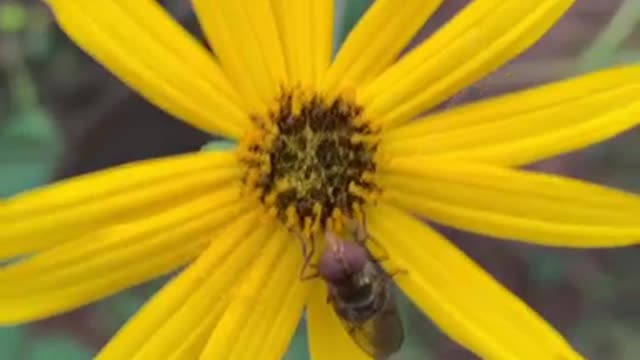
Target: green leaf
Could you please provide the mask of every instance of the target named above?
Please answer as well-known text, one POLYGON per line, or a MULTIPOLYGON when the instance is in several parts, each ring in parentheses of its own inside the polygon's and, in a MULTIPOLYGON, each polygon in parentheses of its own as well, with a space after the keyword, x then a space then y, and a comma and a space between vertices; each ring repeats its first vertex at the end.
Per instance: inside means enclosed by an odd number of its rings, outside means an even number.
POLYGON ((620 60, 617 54, 622 51, 621 47, 623 43, 640 23, 640 1, 636 0, 625 0, 605 28, 597 37, 590 46, 580 57, 580 63, 582 68, 586 71, 590 71, 610 65, 620 60))
POLYGON ((307 332, 306 321, 302 320, 300 323, 292 340, 288 351, 283 360, 306 360, 310 358, 309 353, 309 348, 307 338, 307 332))
POLYGON ((8 2, 10 3, 0 4, 0 31, 5 32, 17 32, 23 30, 27 23, 28 14, 28 10, 24 5, 16 3, 8 2))
POLYGON ((115 333, 120 328, 142 307, 147 299, 135 291, 136 289, 130 289, 130 290, 120 293, 95 305, 95 312, 96 318, 100 320, 96 322, 96 328, 102 333, 106 335, 115 333))
POLYGON ((45 113, 40 110, 27 110, 11 118, 7 124, 0 128, 0 180, 0 197, 6 197, 21 191, 45 184, 51 179, 58 159, 62 151, 62 137, 59 131, 45 113))
POLYGON ((351 30, 372 3, 374 0, 337 0, 336 17, 336 22, 334 40, 334 51, 337 52, 351 30))
POLYGON ((640 358, 640 343, 637 341, 640 335, 640 333, 636 332, 632 328, 622 325, 618 325, 613 327, 613 331, 612 332, 613 336, 616 341, 618 350, 621 359, 636 359, 640 358))
POLYGON ((24 347, 25 341, 25 329, 22 325, 21 327, 0 328, 0 350, 1 358, 6 359, 18 359, 20 352, 24 347))
POLYGON ((560 283, 565 279, 566 273, 566 262, 562 257, 553 255, 554 254, 543 253, 531 257, 530 265, 530 271, 534 280, 544 285, 551 285, 560 283))
POLYGON ((49 337, 34 337, 29 345, 25 360, 88 360, 92 358, 93 352, 90 348, 82 344, 70 337, 58 336, 51 336, 49 337))
POLYGON ((425 315, 401 290, 396 287, 394 292, 394 296, 401 321, 403 326, 404 336, 404 341, 399 351, 390 358, 395 359, 422 359, 427 360, 436 358, 429 349, 429 345, 437 341, 439 332, 431 322, 427 319, 425 315))
POLYGON ((235 141, 229 140, 213 140, 202 146, 201 150, 204 151, 222 151, 235 149, 237 145, 235 141))

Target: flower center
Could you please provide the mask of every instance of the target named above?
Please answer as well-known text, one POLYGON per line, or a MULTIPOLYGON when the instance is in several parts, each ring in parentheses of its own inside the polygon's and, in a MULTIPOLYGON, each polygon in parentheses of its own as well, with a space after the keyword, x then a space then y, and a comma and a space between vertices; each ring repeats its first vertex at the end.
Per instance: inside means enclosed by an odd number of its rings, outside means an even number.
POLYGON ((246 186, 257 195, 266 208, 290 229, 309 236, 325 229, 340 230, 349 219, 362 219, 362 206, 366 203, 372 201, 380 191, 373 180, 377 165, 375 160, 378 144, 378 133, 362 116, 362 109, 356 104, 341 97, 330 101, 316 95, 306 95, 293 91, 278 98, 277 107, 266 116, 254 118, 256 132, 248 136, 241 145, 241 157, 247 168, 244 180, 246 186))

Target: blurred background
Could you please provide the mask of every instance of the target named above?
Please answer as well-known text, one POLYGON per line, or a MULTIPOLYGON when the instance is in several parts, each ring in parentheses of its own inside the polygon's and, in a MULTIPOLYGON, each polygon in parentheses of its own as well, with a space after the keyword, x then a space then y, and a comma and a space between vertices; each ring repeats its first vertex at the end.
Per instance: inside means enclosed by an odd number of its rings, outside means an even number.
MULTIPOLYGON (((4 197, 55 180, 135 160, 200 149, 210 138, 164 114, 133 93, 75 46, 56 26, 49 12, 41 2, 33 0, 0 0, 0 196, 4 197)), ((569 250, 537 247, 499 241, 441 228, 445 234, 559 329, 589 359, 640 359, 640 287, 636 279, 640 269, 640 249, 634 247, 614 250, 569 250)), ((640 62, 640 0, 581 0, 540 42, 518 58, 476 85, 467 89, 443 106, 452 106, 618 64, 640 62)), ((166 280, 161 279, 61 316, 25 326, 0 329, 0 360, 65 360, 90 359, 109 338, 166 280)), ((564 174, 640 193, 640 131, 635 129, 609 142, 532 166, 539 170, 564 174)), ((405 347, 394 359, 442 359, 463 360, 476 358, 444 337, 406 299, 400 298, 407 336, 405 347)), ((337 45, 371 1, 365 0, 339 0, 336 33, 337 45)), ((420 42, 470 1, 447 0, 413 42, 420 42)), ((197 23, 186 0, 165 0, 164 4, 188 28, 200 37, 197 23)), ((307 346, 302 325, 286 359, 307 359, 307 346)))

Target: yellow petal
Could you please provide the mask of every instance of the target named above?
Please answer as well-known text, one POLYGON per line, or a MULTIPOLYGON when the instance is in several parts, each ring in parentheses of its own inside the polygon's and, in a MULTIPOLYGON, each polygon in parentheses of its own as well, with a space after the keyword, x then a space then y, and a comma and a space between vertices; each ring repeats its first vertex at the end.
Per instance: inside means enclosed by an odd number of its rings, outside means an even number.
POLYGON ((296 276, 295 282, 289 287, 289 291, 283 298, 285 299, 279 308, 275 319, 272 323, 272 328, 269 334, 260 342, 259 346, 270 346, 274 348, 274 353, 284 354, 288 348, 297 328, 301 318, 301 313, 306 305, 311 287, 311 282, 299 281, 299 272, 293 272, 296 276))
POLYGON ((246 110, 254 113, 263 113, 275 98, 287 78, 285 61, 272 6, 269 0, 243 1, 209 0, 193 0, 193 6, 200 20, 202 28, 215 52, 218 56, 223 67, 231 82, 242 96, 246 110))
POLYGON ((305 88, 315 85, 325 74, 330 64, 333 53, 333 38, 334 0, 271 0, 284 52, 290 83, 294 85, 301 85, 305 88))
POLYGON ((393 160, 383 166, 382 186, 389 191, 390 199, 394 204, 423 215, 431 220, 466 230, 497 237, 554 246, 583 247, 608 247, 630 245, 640 241, 640 196, 554 175, 516 170, 488 165, 435 160, 427 157, 408 157, 393 160))
POLYGON ((136 2, 100 0, 88 2, 71 0, 47 0, 60 25, 71 38, 122 80, 160 108, 202 130, 234 138, 240 137, 249 124, 249 117, 241 110, 239 97, 235 92, 211 55, 185 30, 170 17, 156 0, 140 0, 136 2))
POLYGON ((544 34, 572 4, 573 0, 547 0, 533 1, 511 0, 475 0, 457 16, 429 39, 387 70, 359 93, 359 101, 367 110, 367 116, 381 124, 390 127, 407 122, 422 112, 440 103, 502 65, 530 46, 544 34))
POLYGON ((39 290, 88 281, 95 277, 104 276, 123 264, 154 254, 158 254, 185 246, 195 245, 197 236, 205 235, 200 248, 208 242, 210 236, 229 219, 228 212, 241 212, 255 205, 250 201, 239 201, 241 197, 240 189, 236 186, 222 189, 139 221, 108 227, 82 235, 78 238, 21 260, 3 268, 0 272, 0 281, 4 286, 0 290, 0 294, 28 293, 39 290))
MULTIPOLYGON (((300 251, 298 242, 293 240, 284 230, 278 229, 274 236, 266 237, 261 245, 260 253, 246 260, 244 266, 239 271, 246 270, 246 275, 240 278, 234 288, 223 295, 230 303, 204 348, 201 359, 244 359, 242 344, 248 342, 256 341, 254 329, 250 324, 258 325, 260 316, 276 310, 271 303, 277 303, 279 299, 275 298, 278 289, 283 289, 281 284, 275 285, 270 283, 278 277, 273 275, 276 269, 283 268, 297 274, 299 270, 288 267, 295 264, 289 258, 295 259, 295 257, 287 256, 293 249, 299 258, 300 251), (298 249, 294 249, 292 245, 297 245, 298 249)), ((259 359, 276 359, 281 358, 283 354, 275 354, 273 347, 260 354, 259 359)))
POLYGON ((396 60, 400 53, 426 21, 442 2, 442 0, 407 0, 400 2, 396 0, 380 0, 373 3, 353 30, 349 34, 337 55, 322 86, 324 91, 336 95, 345 88, 354 88, 365 85, 396 60))
MULTIPOLYGON (((181 343, 176 347, 169 349, 165 358, 171 360, 189 360, 198 359, 212 331, 215 327, 221 316, 228 305, 228 302, 220 301, 209 308, 198 311, 198 318, 194 325, 188 322, 189 326, 185 326, 180 323, 176 328, 180 331, 174 331, 170 339, 180 339, 181 343)), ((156 359, 145 354, 144 356, 136 356, 136 359, 156 359)), ((167 350, 164 346, 162 350, 167 350)))
POLYGON ((3 230, 0 234, 0 257, 9 257, 47 248, 70 240, 78 235, 103 227, 136 220, 178 205, 239 180, 241 176, 241 169, 232 151, 211 153, 198 153, 132 163, 82 176, 17 196, 4 202, 0 208, 0 226, 3 230))
POLYGON ((237 339, 232 351, 227 356, 231 359, 282 359, 295 332, 305 306, 310 282, 299 280, 300 269, 303 265, 303 257, 298 240, 288 236, 288 244, 283 255, 259 289, 257 297, 248 299, 249 305, 245 302, 245 306, 252 308, 248 319, 244 320, 242 330, 235 335, 237 339))
POLYGON ((226 298, 219 296, 229 290, 240 276, 241 269, 259 249, 263 245, 264 237, 270 232, 269 227, 260 225, 257 212, 250 212, 243 216, 239 216, 214 239, 204 253, 182 273, 170 282, 157 294, 127 323, 101 352, 98 356, 99 360, 140 358, 160 359, 167 358, 171 355, 179 357, 193 351, 197 354, 189 359, 197 359, 202 347, 228 303, 226 298))
POLYGON ((385 248, 391 261, 383 263, 390 270, 402 269, 406 271, 395 276, 394 280, 425 313, 449 336, 482 358, 493 359, 533 360, 544 359, 582 359, 561 336, 561 335, 521 301, 498 283, 463 253, 426 225, 395 208, 382 204, 369 212, 369 231, 385 248))
POLYGON ((503 165, 522 165, 578 149, 606 139, 640 123, 640 66, 628 66, 603 71, 569 80, 484 101, 425 117, 405 126, 399 127, 385 134, 383 148, 389 153, 402 156, 423 154, 451 160, 471 160, 503 165))
POLYGON ((313 280, 314 282, 310 295, 307 313, 307 321, 310 351, 312 360, 331 360, 335 359, 366 360, 371 358, 364 351, 360 349, 349 335, 340 320, 339 320, 332 307, 327 301, 327 290, 325 285, 319 280, 313 280))
POLYGON ((272 229, 270 225, 264 224, 245 241, 237 241, 236 245, 226 259, 222 260, 215 271, 210 273, 199 289, 186 301, 181 309, 168 321, 158 331, 136 354, 136 359, 161 359, 170 354, 182 344, 181 334, 185 334, 198 327, 207 310, 215 313, 215 321, 208 321, 213 326, 200 330, 204 337, 197 339, 196 346, 191 345, 189 350, 197 350, 202 353, 213 331, 219 327, 235 301, 234 297, 231 295, 238 284, 244 281, 244 274, 256 261, 257 254, 264 246, 265 241, 269 240, 272 229))
POLYGON ((238 201, 239 195, 237 191, 232 194, 217 193, 217 197, 209 196, 199 203, 190 204, 193 208, 183 207, 141 222, 108 229, 40 254, 0 270, 0 282, 3 286, 0 290, 0 321, 4 323, 23 322, 53 315, 80 306, 174 270, 201 252, 219 229, 240 214, 244 213, 255 205, 248 202, 238 201), (202 204, 207 199, 212 205, 202 204))

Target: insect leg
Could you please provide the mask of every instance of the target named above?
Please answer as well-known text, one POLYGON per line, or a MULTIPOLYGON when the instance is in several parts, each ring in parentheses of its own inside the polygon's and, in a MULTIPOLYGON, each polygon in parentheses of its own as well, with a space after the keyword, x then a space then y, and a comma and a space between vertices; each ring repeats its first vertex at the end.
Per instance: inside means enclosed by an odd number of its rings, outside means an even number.
POLYGON ((369 235, 366 229, 366 219, 363 215, 362 222, 357 222, 356 227, 355 241, 359 244, 367 248, 370 248, 367 246, 367 242, 374 245, 376 249, 376 253, 380 252, 382 254, 376 258, 377 262, 383 262, 388 260, 389 258, 388 252, 386 250, 378 241, 369 235))
POLYGON ((329 304, 329 303, 333 303, 334 299, 330 291, 327 291, 326 303, 329 304))
POLYGON ((392 279, 398 275, 408 275, 408 270, 401 268, 396 268, 394 269, 385 269, 385 275, 391 279, 392 279))
POLYGON ((311 236, 308 240, 309 244, 309 248, 307 248, 307 242, 303 236, 298 235, 301 240, 304 260, 299 276, 300 280, 304 281, 318 277, 319 275, 315 265, 311 263, 312 259, 315 254, 315 239, 311 236), (307 268, 314 268, 314 272, 307 274, 307 268))
MULTIPOLYGON (((362 216, 362 222, 357 222, 356 225, 355 237, 355 241, 366 248, 369 249, 367 242, 374 245, 376 249, 376 253, 381 253, 381 255, 374 257, 372 254, 372 261, 378 264, 381 264, 389 260, 390 258, 386 248, 375 239, 369 235, 366 229, 366 218, 362 216)), ((391 271, 384 271, 385 275, 392 278, 400 274, 406 274, 409 272, 405 269, 395 269, 391 271)))

